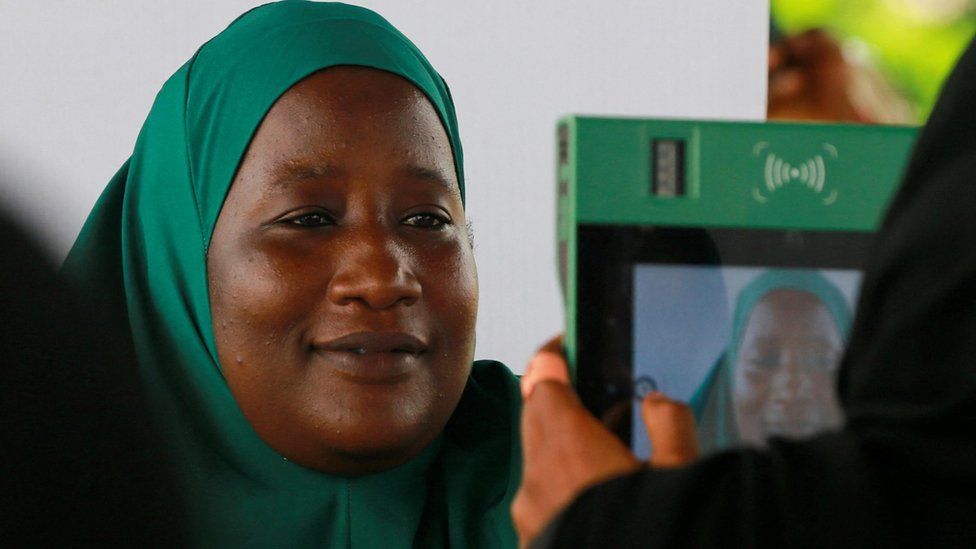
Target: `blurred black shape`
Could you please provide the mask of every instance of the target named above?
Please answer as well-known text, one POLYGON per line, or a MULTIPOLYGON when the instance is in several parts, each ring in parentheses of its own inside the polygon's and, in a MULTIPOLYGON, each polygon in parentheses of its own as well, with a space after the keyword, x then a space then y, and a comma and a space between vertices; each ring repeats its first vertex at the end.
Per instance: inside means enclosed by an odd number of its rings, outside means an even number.
POLYGON ((48 257, 19 229, 0 216, 0 390, 0 546, 180 546, 183 524, 175 489, 145 409, 131 356, 121 356, 111 331, 92 307, 86 307, 81 296, 71 295, 57 275, 48 257))

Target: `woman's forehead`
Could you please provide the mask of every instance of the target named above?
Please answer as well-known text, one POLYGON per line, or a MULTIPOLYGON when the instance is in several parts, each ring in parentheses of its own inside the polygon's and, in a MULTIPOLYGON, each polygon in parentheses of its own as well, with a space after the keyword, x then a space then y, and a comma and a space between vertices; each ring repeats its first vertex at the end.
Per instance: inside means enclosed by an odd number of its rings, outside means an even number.
POLYGON ((434 108, 422 93, 404 79, 382 71, 353 67, 341 67, 316 73, 289 90, 272 108, 259 127, 245 155, 231 189, 240 197, 241 186, 249 187, 248 194, 256 193, 268 197, 296 188, 307 189, 308 182, 333 182, 341 186, 357 179, 368 178, 391 181, 416 189, 418 184, 437 187, 461 198, 449 139, 434 108))
POLYGON ((295 178, 333 174, 346 168, 345 164, 357 147, 372 147, 374 161, 390 160, 388 156, 399 156, 396 161, 407 165, 412 173, 444 179, 458 186, 455 171, 449 138, 433 106, 421 92, 403 78, 381 71, 356 67, 337 67, 310 76, 284 94, 271 109, 259 127, 245 157, 261 156, 266 164, 273 165, 284 176, 295 178))
POLYGON ((437 133, 450 149, 448 136, 433 105, 425 95, 406 79, 381 70, 358 67, 335 67, 312 74, 291 87, 272 105, 259 126, 255 138, 262 132, 290 133, 299 139, 332 137, 338 147, 343 140, 377 138, 389 135, 391 130, 437 133))
POLYGON ((786 311, 811 311, 821 307, 826 308, 823 302, 815 293, 805 290, 787 287, 775 289, 765 294, 756 304, 756 309, 763 307, 771 310, 786 311))
POLYGON ((768 293, 759 300, 749 316, 746 331, 754 337, 765 337, 770 334, 811 339, 837 335, 836 324, 828 308, 816 294, 803 290, 788 288, 781 288, 768 293))
POLYGON ((394 105, 400 102, 422 101, 428 104, 433 112, 434 108, 423 92, 409 80, 399 75, 375 68, 349 65, 340 65, 319 70, 297 82, 279 98, 278 103, 299 103, 307 96, 319 101, 331 100, 333 104, 346 106, 349 110, 380 105, 394 105))

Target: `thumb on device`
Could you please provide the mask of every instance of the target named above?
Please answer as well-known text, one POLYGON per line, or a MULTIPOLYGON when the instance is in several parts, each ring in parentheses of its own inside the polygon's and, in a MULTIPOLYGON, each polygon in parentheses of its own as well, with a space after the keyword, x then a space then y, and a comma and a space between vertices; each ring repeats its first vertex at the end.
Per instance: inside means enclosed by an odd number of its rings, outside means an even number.
POLYGON ((656 391, 646 395, 641 404, 641 412, 652 447, 650 466, 660 468, 670 468, 683 466, 698 458, 699 450, 694 418, 691 408, 684 404, 667 397, 662 393, 656 391))
POLYGON ((562 339, 560 335, 546 343, 533 358, 528 365, 525 372, 520 381, 521 391, 523 399, 527 399, 531 394, 536 383, 546 380, 551 380, 570 386, 570 379, 565 359, 562 354, 562 339))

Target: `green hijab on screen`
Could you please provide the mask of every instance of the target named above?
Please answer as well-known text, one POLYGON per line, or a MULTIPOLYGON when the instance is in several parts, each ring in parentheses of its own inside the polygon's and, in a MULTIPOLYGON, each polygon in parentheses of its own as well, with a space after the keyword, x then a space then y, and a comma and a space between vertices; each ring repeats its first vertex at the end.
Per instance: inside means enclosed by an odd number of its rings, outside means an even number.
POLYGON ((412 43, 378 14, 349 5, 288 0, 250 10, 204 46, 164 84, 140 133, 132 155, 105 189, 65 262, 64 274, 100 301, 110 317, 124 327, 119 344, 132 346, 149 403, 171 455, 184 497, 192 543, 199 546, 320 547, 513 547, 517 544, 507 511, 518 483, 520 451, 517 440, 518 394, 515 378, 500 363, 476 362, 459 405, 443 433, 417 458, 388 472, 356 478, 338 477, 307 469, 286 460, 261 441, 241 412, 221 374, 212 327, 205 256, 224 199, 249 142, 268 110, 286 90, 312 73, 338 64, 371 67, 402 76, 427 95, 449 135, 463 198, 462 152, 452 99, 444 81, 412 43))
POLYGON ((741 290, 737 298, 733 316, 730 343, 689 402, 698 421, 698 432, 701 448, 705 452, 732 447, 739 442, 732 399, 734 379, 734 369, 744 331, 754 308, 768 293, 781 289, 795 289, 813 294, 823 303, 830 313, 839 332, 845 339, 850 329, 852 313, 846 299, 833 283, 816 271, 800 270, 770 269, 759 275, 741 290))

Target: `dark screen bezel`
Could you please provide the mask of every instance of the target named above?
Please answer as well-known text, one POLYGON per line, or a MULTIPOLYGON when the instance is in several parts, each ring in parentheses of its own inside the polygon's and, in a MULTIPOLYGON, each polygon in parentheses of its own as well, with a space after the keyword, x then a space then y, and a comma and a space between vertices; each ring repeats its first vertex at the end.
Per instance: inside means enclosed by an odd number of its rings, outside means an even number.
POLYGON ((872 243, 872 232, 761 229, 697 228, 658 226, 623 226, 582 224, 577 227, 576 384, 582 402, 629 446, 631 442, 632 365, 633 273, 636 264, 737 266, 750 267, 838 269, 863 271, 863 264, 872 243))

